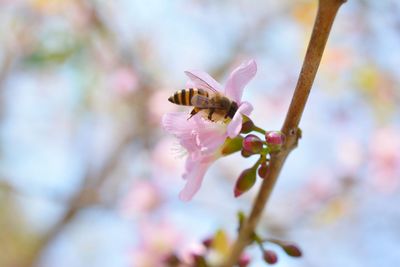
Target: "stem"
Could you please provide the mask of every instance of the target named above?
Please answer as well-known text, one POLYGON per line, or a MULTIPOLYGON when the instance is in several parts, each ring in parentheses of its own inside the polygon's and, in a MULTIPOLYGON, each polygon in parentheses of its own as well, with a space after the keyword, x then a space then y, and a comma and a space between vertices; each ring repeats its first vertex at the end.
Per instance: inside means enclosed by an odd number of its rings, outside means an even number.
POLYGON ((254 126, 252 130, 260 133, 264 135, 266 134, 266 131, 259 127, 255 126, 254 126))
POLYGON ((318 10, 311 37, 303 64, 290 106, 287 113, 285 121, 282 127, 282 131, 286 136, 286 141, 280 152, 271 154, 270 167, 270 171, 267 177, 263 181, 250 213, 240 230, 237 238, 231 249, 230 253, 223 265, 225 267, 230 267, 236 264, 245 247, 250 244, 250 238, 256 227, 260 219, 265 206, 270 196, 283 165, 288 155, 297 145, 298 140, 301 135, 301 131, 298 127, 303 112, 314 80, 318 69, 325 46, 334 20, 338 10, 345 0, 319 0, 318 10))

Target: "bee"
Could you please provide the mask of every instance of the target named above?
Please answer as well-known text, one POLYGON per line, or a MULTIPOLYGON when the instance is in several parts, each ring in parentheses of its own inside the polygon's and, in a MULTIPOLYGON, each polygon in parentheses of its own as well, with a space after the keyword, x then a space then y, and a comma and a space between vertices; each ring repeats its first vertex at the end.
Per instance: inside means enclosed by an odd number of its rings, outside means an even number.
POLYGON ((205 113, 207 119, 214 122, 217 121, 224 121, 228 119, 232 119, 236 112, 238 108, 238 104, 234 101, 225 96, 207 83, 207 82, 192 74, 187 72, 186 74, 197 81, 197 84, 200 84, 203 89, 199 88, 192 88, 184 89, 177 91, 173 95, 168 98, 169 101, 177 105, 192 106, 194 107, 190 114, 189 119, 196 114, 201 111, 205 113))

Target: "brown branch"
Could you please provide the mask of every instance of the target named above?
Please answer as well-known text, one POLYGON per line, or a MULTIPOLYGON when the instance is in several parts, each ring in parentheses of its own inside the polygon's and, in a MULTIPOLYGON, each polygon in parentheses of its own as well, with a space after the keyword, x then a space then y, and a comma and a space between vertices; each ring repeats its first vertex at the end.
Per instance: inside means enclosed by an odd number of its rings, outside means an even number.
POLYGON ((223 265, 225 267, 230 267, 235 265, 246 246, 249 245, 251 235, 254 231, 261 217, 263 211, 270 196, 283 165, 288 155, 297 145, 298 139, 302 136, 298 126, 303 112, 314 80, 319 66, 326 43, 334 20, 338 10, 345 0, 319 0, 317 15, 314 25, 312 34, 303 64, 290 106, 284 123, 282 127, 282 131, 286 136, 286 141, 280 152, 272 155, 270 163, 270 172, 267 178, 264 179, 249 216, 243 225, 226 261, 223 265))
POLYGON ((5 83, 10 72, 11 67, 15 57, 15 53, 9 49, 7 49, 4 54, 3 64, 0 67, 0 121, 2 121, 4 115, 5 103, 5 83))

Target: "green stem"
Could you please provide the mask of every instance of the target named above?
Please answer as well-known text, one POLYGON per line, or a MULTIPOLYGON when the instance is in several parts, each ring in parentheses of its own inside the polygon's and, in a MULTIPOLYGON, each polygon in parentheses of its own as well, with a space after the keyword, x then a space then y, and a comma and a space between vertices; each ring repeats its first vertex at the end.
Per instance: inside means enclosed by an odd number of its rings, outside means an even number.
POLYGON ((266 131, 259 127, 255 125, 254 126, 252 130, 260 133, 264 135, 266 134, 266 131))

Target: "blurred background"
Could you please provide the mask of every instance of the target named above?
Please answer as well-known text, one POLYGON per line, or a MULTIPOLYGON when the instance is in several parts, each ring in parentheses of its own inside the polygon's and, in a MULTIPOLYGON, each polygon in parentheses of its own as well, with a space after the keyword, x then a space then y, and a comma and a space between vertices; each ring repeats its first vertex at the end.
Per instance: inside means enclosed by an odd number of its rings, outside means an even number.
MULTIPOLYGON (((116 1, 88 0, 0 0, 0 266, 9 267, 158 267, 164 255, 173 251, 183 255, 201 249, 201 240, 224 228, 232 239, 236 236, 238 209, 248 212, 258 186, 238 199, 233 198, 233 184, 242 170, 250 166, 255 159, 244 159, 237 155, 221 159, 209 170, 199 193, 188 203, 179 202, 178 194, 185 184, 181 178, 184 156, 175 139, 160 128, 161 114, 182 109, 168 102, 167 98, 176 90, 184 87, 187 81, 183 71, 189 69, 204 70, 223 83, 230 71, 244 60, 254 57, 258 64, 258 73, 245 90, 244 99, 252 103, 255 109, 251 119, 266 130, 280 130, 299 73, 317 8, 317 0, 282 1, 264 0, 239 1, 179 0, 116 1)), ((288 158, 259 228, 262 235, 294 241, 302 248, 304 255, 301 259, 288 258, 278 248, 279 266, 364 266, 400 266, 400 105, 400 1, 349 0, 339 11, 301 123, 303 135, 298 148, 288 158)), ((258 249, 249 249, 252 266, 264 266, 258 249)))

